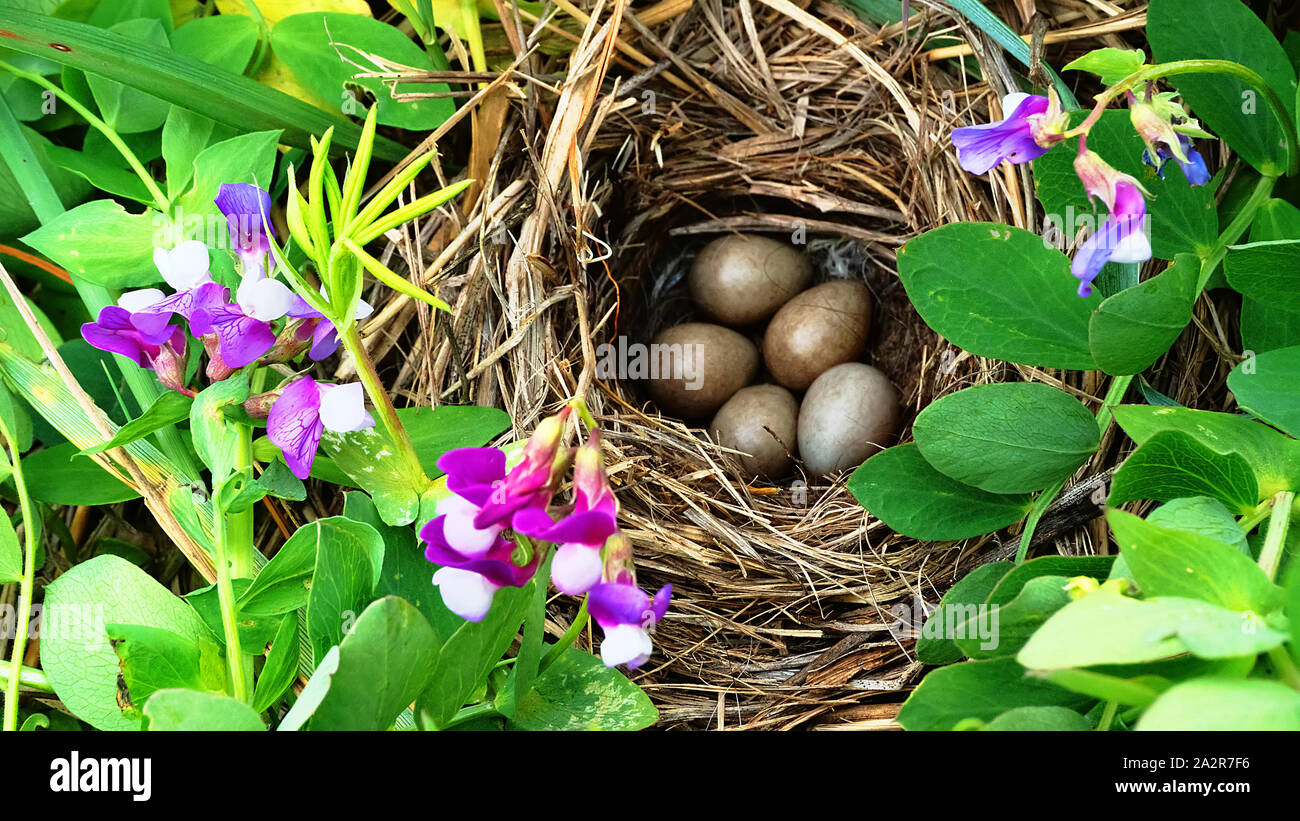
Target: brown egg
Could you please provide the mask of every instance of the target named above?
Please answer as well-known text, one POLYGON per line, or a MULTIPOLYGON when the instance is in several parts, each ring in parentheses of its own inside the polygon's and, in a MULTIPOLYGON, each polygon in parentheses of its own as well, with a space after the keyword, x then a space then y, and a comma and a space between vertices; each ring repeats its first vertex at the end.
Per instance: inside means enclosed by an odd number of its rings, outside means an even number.
POLYGON ((815 476, 858 466, 867 458, 890 444, 897 431, 899 419, 899 393, 884 374, 867 364, 853 362, 833 366, 815 380, 804 397, 797 422, 799 452, 807 471, 815 476))
POLYGON ((709 417, 734 394, 754 379, 759 365, 758 351, 753 343, 737 332, 722 326, 704 323, 686 323, 665 330, 656 337, 649 350, 649 392, 661 410, 685 418, 709 417))
POLYGON ((781 308, 769 323, 763 342, 763 354, 767 367, 776 381, 793 390, 803 390, 825 371, 835 365, 857 359, 864 352, 869 332, 873 300, 866 286, 858 282, 839 280, 817 286, 798 295, 781 308))
POLYGON ((712 241, 699 252, 692 266, 688 280, 688 287, 693 302, 710 318, 731 326, 749 325, 766 319, 809 284, 812 276, 811 263, 803 253, 792 245, 761 236, 732 234, 712 241))
POLYGON ((791 455, 797 448, 796 425, 799 404, 789 391, 777 385, 756 385, 739 390, 719 409, 710 426, 711 435, 718 444, 748 454, 740 458, 742 468, 748 474, 773 479, 789 473, 793 466, 791 455))

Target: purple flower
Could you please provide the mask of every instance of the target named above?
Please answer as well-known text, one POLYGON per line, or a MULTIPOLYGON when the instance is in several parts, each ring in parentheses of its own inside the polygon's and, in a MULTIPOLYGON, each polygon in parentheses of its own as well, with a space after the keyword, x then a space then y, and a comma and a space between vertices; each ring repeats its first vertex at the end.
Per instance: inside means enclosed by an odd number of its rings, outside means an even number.
POLYGON ((663 619, 671 599, 671 585, 663 586, 652 599, 634 584, 619 582, 606 582, 595 586, 589 593, 588 606, 590 614, 601 626, 605 635, 600 651, 601 657, 607 667, 625 665, 630 669, 635 669, 648 660, 653 650, 651 633, 656 623, 663 619))
POLYGON ((537 566, 537 554, 527 566, 516 565, 511 559, 516 544, 500 535, 504 528, 495 524, 484 529, 473 527, 473 518, 478 508, 466 499, 453 494, 438 504, 438 516, 421 528, 419 536, 426 543, 425 558, 441 567, 433 575, 433 584, 437 586, 448 609, 469 621, 480 622, 489 611, 495 592, 505 586, 523 587, 534 574, 537 566))
POLYGON ((256 361, 274 346, 276 338, 270 322, 285 315, 296 297, 289 288, 277 280, 254 274, 245 276, 238 289, 235 304, 215 303, 210 299, 213 292, 205 284, 197 292, 202 298, 190 317, 191 332, 197 337, 215 333, 219 341, 221 355, 226 365, 233 368, 239 368, 256 361))
POLYGON ((486 529, 494 525, 507 526, 518 511, 528 508, 544 509, 554 492, 567 461, 560 448, 560 442, 570 408, 565 407, 561 412, 542 421, 525 447, 523 460, 506 475, 504 453, 497 448, 465 448, 448 451, 439 458, 437 467, 447 475, 447 488, 478 508, 473 520, 474 528, 486 529))
POLYGON ((551 578, 557 589, 566 594, 579 595, 588 592, 601 578, 603 567, 601 552, 607 541, 617 530, 617 502, 606 475, 601 457, 599 434, 593 431, 587 444, 577 449, 574 461, 575 502, 572 513, 555 522, 540 508, 525 508, 514 515, 513 524, 515 530, 526 535, 559 545, 551 564, 551 578))
MULTIPOLYGON (((126 307, 111 305, 101 309, 96 321, 83 324, 81 330, 83 338, 93 347, 128 357, 144 368, 152 368, 164 345, 172 341, 180 326, 169 326, 170 315, 133 312, 126 307)), ((179 345, 184 349, 184 338, 182 334, 179 345)))
POLYGON ((324 430, 343 433, 367 429, 376 423, 365 409, 363 388, 360 383, 337 385, 317 383, 310 377, 304 376, 286 386, 268 414, 267 431, 269 440, 280 449, 291 472, 301 480, 308 477, 324 430))
POLYGON ((1090 199, 1101 198, 1108 210, 1108 215, 1102 226, 1077 251, 1071 266, 1072 274, 1081 280, 1078 292, 1082 298, 1091 295, 1091 284, 1107 262, 1140 262, 1151 258, 1152 251, 1146 232, 1146 207, 1141 184, 1130 175, 1118 172, 1095 153, 1086 149, 1086 139, 1081 138, 1079 154, 1073 165, 1090 199))
POLYGON ((1203 185, 1209 182, 1210 176, 1203 157, 1192 146, 1190 136, 1210 136, 1201 130, 1197 122, 1189 118, 1181 106, 1174 101, 1175 93, 1155 94, 1149 85, 1146 95, 1141 100, 1131 92, 1127 92, 1132 125, 1144 142, 1143 162, 1155 169, 1158 176, 1163 179, 1165 163, 1170 159, 1177 160, 1189 184, 1195 186, 1203 185))
MULTIPOLYGON (((308 354, 312 360, 319 361, 327 358, 333 354, 339 346, 338 332, 333 323, 324 318, 323 314, 312 308, 300 297, 296 297, 296 302, 287 312, 288 317, 304 320, 296 331, 298 339, 304 341, 310 337, 311 342, 308 354)), ((359 300, 353 319, 359 320, 370 316, 374 308, 363 300, 359 300)))
POLYGON ((214 201, 221 213, 226 217, 233 247, 243 263, 246 275, 255 268, 260 271, 265 270, 264 258, 270 250, 270 242, 273 237, 273 229, 270 217, 271 198, 268 192, 253 184, 241 183, 227 183, 221 185, 214 201))
POLYGON ((1031 161, 1043 155, 1054 144, 1064 139, 1067 116, 1061 109, 1054 93, 1051 98, 1015 92, 1003 98, 1002 111, 1008 112, 1003 121, 955 129, 950 137, 958 152, 959 164, 969 173, 980 175, 985 174, 1004 160, 1017 164, 1031 161))

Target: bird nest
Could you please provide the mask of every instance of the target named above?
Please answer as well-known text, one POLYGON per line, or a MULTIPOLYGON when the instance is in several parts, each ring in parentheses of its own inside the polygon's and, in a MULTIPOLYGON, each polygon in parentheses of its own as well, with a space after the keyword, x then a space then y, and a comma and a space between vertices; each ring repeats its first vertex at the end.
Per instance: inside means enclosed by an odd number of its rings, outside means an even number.
MULTIPOLYGON (((997 172, 989 185, 960 171, 947 138, 951 128, 988 119, 992 102, 1014 82, 1000 54, 941 3, 913 2, 908 23, 877 28, 836 4, 779 0, 667 0, 635 13, 617 1, 580 12, 578 32, 527 16, 504 20, 509 68, 478 89, 462 113, 473 118, 474 147, 466 174, 480 181, 464 207, 406 227, 388 253, 454 305, 453 313, 436 315, 401 297, 388 302, 367 327, 367 344, 410 403, 495 405, 510 411, 518 437, 573 397, 582 397, 600 422, 623 527, 636 545, 641 586, 673 585, 673 605, 655 634, 656 656, 634 676, 659 706, 663 726, 775 728, 822 725, 886 728, 921 670, 905 628, 919 601, 931 604, 968 569, 1015 546, 1004 536, 933 544, 900 536, 862 509, 846 487, 848 473, 757 485, 745 479, 733 454, 711 443, 704 432, 658 412, 634 384, 601 377, 596 348, 620 336, 639 341, 690 314, 682 277, 699 246, 731 230, 805 240, 818 278, 847 277, 866 282, 877 300, 867 360, 888 375, 903 395, 903 438, 915 413, 939 396, 973 384, 1033 378, 1095 400, 1096 385, 1085 375, 1041 371, 978 358, 946 344, 914 314, 895 272, 895 251, 911 237, 952 220, 993 220, 1029 227, 1034 223, 1032 183, 1024 168, 997 172), (971 86, 953 60, 934 60, 932 36, 945 33, 971 46, 984 83, 971 86), (559 33, 576 42, 563 59, 537 47, 559 33)), ((561 596, 550 605, 548 631, 561 634, 575 615, 575 601, 561 596)), ((1076 529, 1060 550, 1087 552, 1091 536, 1076 529)))

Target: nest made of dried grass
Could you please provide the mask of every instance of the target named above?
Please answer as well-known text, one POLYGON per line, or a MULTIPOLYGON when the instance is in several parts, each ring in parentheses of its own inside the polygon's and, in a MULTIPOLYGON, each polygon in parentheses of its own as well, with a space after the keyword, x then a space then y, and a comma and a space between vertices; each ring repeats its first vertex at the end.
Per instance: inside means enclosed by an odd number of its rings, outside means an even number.
MULTIPOLYGON (((660 708, 663 725, 719 728, 892 727, 898 705, 921 670, 891 608, 919 598, 932 603, 970 567, 1015 548, 991 536, 959 543, 924 543, 898 535, 862 509, 844 486, 847 475, 775 485, 748 485, 731 457, 698 431, 657 413, 632 385, 597 380, 595 346, 619 334, 642 339, 689 311, 679 279, 695 249, 723 231, 806 233, 820 277, 846 276, 866 281, 878 300, 869 360, 887 373, 903 393, 907 420, 939 395, 984 382, 1038 378, 1096 402, 1096 379, 1007 365, 958 351, 928 329, 911 308, 894 272, 895 249, 924 230, 956 220, 995 220, 1032 228, 1035 222, 1032 181, 1024 167, 994 174, 992 186, 961 172, 947 138, 951 127, 986 120, 1014 78, 999 52, 941 2, 912 2, 908 27, 865 24, 842 6, 814 0, 668 0, 634 13, 622 2, 597 2, 581 10, 562 0, 559 9, 583 25, 580 35, 500 5, 510 70, 461 80, 486 80, 463 111, 475 133, 467 175, 480 181, 460 211, 445 209, 394 236, 385 260, 447 297, 455 313, 437 316, 400 296, 384 305, 365 329, 367 344, 399 391, 415 404, 471 403, 504 407, 521 435, 571 397, 583 396, 605 430, 606 455, 621 504, 620 523, 636 542, 641 585, 673 584, 674 606, 656 634, 657 655, 636 677, 660 708), (951 64, 935 59, 925 35, 945 32, 967 43, 986 82, 974 86, 951 64), (576 43, 565 57, 543 57, 536 45, 559 30, 576 43)), ((1106 44, 1134 25, 1134 13, 1107 18, 1085 1, 1053 4, 1055 18, 1106 44)), ((1043 536, 1066 532, 1060 550, 1089 553, 1092 541, 1065 503, 1046 518, 1043 536)), ((575 614, 572 599, 553 601, 548 629, 559 634, 575 614)), ((458 79, 380 67, 405 82, 458 79)), ((433 146, 456 126, 453 122, 425 141, 433 146)), ((1084 475, 1115 462, 1101 455, 1084 475)))

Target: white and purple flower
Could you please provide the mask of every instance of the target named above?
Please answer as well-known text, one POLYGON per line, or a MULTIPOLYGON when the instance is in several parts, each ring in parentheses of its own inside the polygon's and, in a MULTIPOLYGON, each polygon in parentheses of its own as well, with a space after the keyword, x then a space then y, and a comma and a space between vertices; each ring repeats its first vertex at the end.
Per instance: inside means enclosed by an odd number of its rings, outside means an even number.
POLYGON ((1019 164, 1031 161, 1043 155, 1055 144, 1063 140, 1069 116, 1063 111, 1054 92, 1048 97, 1017 92, 1006 95, 1002 102, 1002 110, 1007 114, 1002 121, 955 129, 951 136, 961 167, 969 173, 980 175, 985 174, 1004 160, 1019 164))
POLYGON ((307 479, 322 437, 324 430, 342 433, 362 430, 374 426, 375 422, 364 406, 364 393, 361 383, 338 385, 318 383, 308 376, 304 376, 287 385, 271 408, 267 420, 267 436, 280 449, 291 472, 300 479, 307 479))
POLYGON ((617 501, 608 481, 601 456, 599 434, 593 431, 587 443, 578 449, 574 459, 575 504, 570 514, 555 522, 540 508, 525 508, 514 516, 513 529, 525 535, 559 545, 551 564, 551 580, 559 591, 571 595, 580 595, 587 592, 600 581, 603 568, 601 552, 607 541, 617 530, 617 501))
POLYGON ((81 330, 82 336, 89 344, 98 349, 126 356, 144 368, 153 368, 166 345, 180 352, 185 350, 184 330, 179 326, 170 326, 170 313, 152 313, 134 312, 123 306, 111 305, 102 308, 96 320, 82 325, 81 330))
POLYGON ((1140 99, 1131 92, 1127 93, 1132 125, 1145 144, 1142 161, 1154 168, 1159 177, 1163 179, 1165 163, 1172 158, 1179 164, 1188 183, 1196 187, 1209 182, 1210 176, 1204 158, 1194 149, 1190 138, 1194 136, 1210 137, 1174 100, 1174 93, 1154 94, 1149 86, 1144 99, 1140 99))
MULTIPOLYGON (((339 348, 338 329, 320 312, 316 310, 300 297, 296 297, 295 303, 291 306, 286 315, 294 319, 302 320, 294 331, 297 340, 304 342, 310 339, 308 354, 312 360, 319 361, 328 358, 339 348)), ((360 320, 372 315, 373 307, 363 300, 359 300, 354 315, 354 320, 360 320)))
POLYGON ((195 302, 197 306, 189 318, 192 333, 198 338, 214 333, 219 341, 220 356, 230 368, 239 368, 256 361, 274 346, 276 338, 271 322, 284 316, 297 298, 289 288, 280 281, 267 277, 259 270, 254 273, 245 275, 236 293, 236 301, 231 304, 207 298, 217 292, 210 292, 210 286, 200 286, 195 302))
POLYGON ((604 638, 601 644, 600 655, 607 667, 626 665, 628 669, 635 669, 647 661, 653 650, 652 633, 655 625, 664 618, 671 598, 671 585, 665 585, 651 598, 631 582, 604 582, 592 588, 588 597, 588 611, 604 631, 604 638))
POLYGON ((1090 199, 1099 198, 1107 207, 1108 215, 1102 226, 1076 252, 1071 268, 1072 274, 1080 280, 1078 292, 1082 298, 1091 295, 1091 284, 1107 262, 1135 263, 1150 259, 1152 251, 1147 233, 1147 220, 1143 186, 1134 177, 1117 171, 1096 154, 1086 148, 1086 138, 1081 138, 1079 154, 1074 161, 1074 167, 1090 199))

